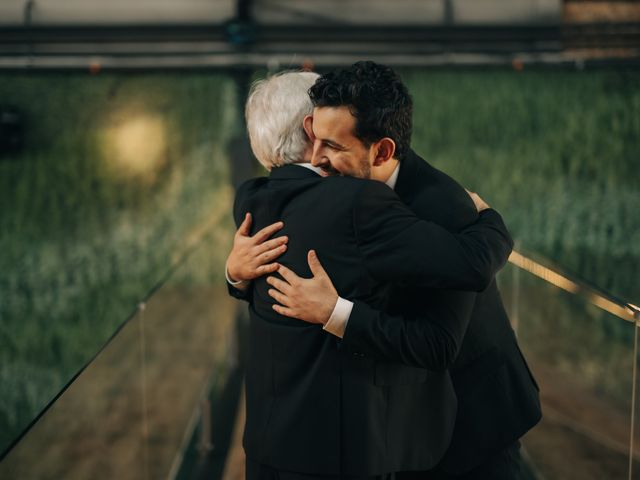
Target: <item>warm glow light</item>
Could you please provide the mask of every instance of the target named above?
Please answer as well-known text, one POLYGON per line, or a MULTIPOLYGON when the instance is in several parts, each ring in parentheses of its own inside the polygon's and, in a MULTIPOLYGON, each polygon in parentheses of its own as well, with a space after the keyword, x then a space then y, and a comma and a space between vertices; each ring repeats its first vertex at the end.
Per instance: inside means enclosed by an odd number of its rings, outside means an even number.
POLYGON ((123 120, 117 124, 107 129, 104 136, 104 143, 107 159, 116 174, 126 177, 146 177, 150 179, 155 178, 155 172, 166 162, 166 128, 164 120, 160 116, 146 115, 138 115, 123 120))

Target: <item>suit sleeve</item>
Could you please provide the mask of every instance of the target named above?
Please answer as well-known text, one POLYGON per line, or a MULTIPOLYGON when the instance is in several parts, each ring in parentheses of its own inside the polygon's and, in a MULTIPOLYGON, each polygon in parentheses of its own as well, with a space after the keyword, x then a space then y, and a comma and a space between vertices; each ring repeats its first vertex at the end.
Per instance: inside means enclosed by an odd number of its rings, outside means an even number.
POLYGON ((496 273, 506 262, 513 246, 513 241, 499 214, 491 209, 483 211, 476 222, 454 234, 434 223, 418 219, 412 211, 400 201, 393 191, 380 182, 368 181, 363 183, 353 207, 353 221, 356 238, 365 267, 374 278, 382 282, 403 281, 426 287, 478 291, 486 289, 496 273))
POLYGON ((350 350, 386 360, 399 362, 411 366, 429 369, 435 371, 441 371, 450 367, 457 357, 469 322, 476 295, 472 292, 449 290, 433 290, 426 294, 424 314, 418 317, 403 317, 391 315, 374 309, 360 301, 355 301, 342 341, 342 346, 350 350))
POLYGON ((253 287, 253 283, 250 284, 246 290, 241 290, 226 282, 227 286, 228 294, 233 297, 240 300, 246 301, 250 301, 253 287))
MULTIPOLYGON (((244 208, 242 199, 245 197, 244 191, 251 180, 239 186, 234 200, 233 213, 233 219, 237 229, 244 219, 244 215, 247 213, 244 208)), ((253 281, 246 290, 241 290, 232 285, 228 282, 226 282, 227 288, 229 295, 239 300, 250 301, 252 295, 253 281)))

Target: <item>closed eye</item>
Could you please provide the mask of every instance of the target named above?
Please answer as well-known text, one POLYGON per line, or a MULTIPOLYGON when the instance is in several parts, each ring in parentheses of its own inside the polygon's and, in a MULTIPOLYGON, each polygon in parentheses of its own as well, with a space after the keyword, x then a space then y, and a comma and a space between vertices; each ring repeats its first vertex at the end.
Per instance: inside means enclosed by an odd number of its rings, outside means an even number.
POLYGON ((323 141, 323 145, 332 150, 337 151, 342 151, 345 149, 342 146, 334 143, 333 142, 323 141))

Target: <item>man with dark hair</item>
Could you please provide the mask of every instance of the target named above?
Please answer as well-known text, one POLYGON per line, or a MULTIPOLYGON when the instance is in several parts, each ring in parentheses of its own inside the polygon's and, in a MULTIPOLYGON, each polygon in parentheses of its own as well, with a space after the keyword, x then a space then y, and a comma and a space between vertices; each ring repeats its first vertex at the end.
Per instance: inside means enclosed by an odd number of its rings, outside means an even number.
POLYGON ((356 62, 351 68, 331 72, 319 77, 308 92, 315 108, 332 107, 347 107, 355 120, 354 136, 366 147, 386 137, 393 139, 395 143, 395 158, 402 161, 409 152, 412 130, 413 102, 406 87, 392 69, 369 61, 356 62))
MULTIPOLYGON (((519 438, 539 421, 541 414, 537 385, 521 353, 494 280, 479 294, 465 293, 465 301, 474 302, 468 327, 458 356, 447 375, 428 372, 423 386, 429 392, 427 400, 408 391, 403 398, 390 399, 386 416, 388 441, 402 441, 405 455, 397 464, 399 471, 412 471, 397 476, 409 479, 515 479, 520 473, 519 438), (455 401, 448 387, 452 380, 458 402, 457 412, 447 407, 455 401), (410 427, 417 424, 423 428, 417 433, 410 427)), ((389 184, 419 218, 436 222, 455 232, 477 219, 477 213, 465 190, 452 179, 431 166, 409 149, 412 103, 405 86, 390 68, 370 62, 359 62, 349 68, 321 76, 309 91, 315 107, 313 115, 305 118, 305 128, 314 141, 312 164, 328 172, 378 180, 389 184)), ((313 323, 323 323, 326 330, 342 339, 341 346, 370 356, 421 368, 432 368, 421 353, 428 345, 428 339, 415 337, 415 323, 433 300, 442 296, 442 292, 409 282, 393 289, 388 307, 382 313, 357 300, 351 302, 339 297, 321 266, 315 265, 315 278, 303 279, 291 274, 283 281, 272 277, 267 280, 275 289, 273 296, 282 306, 276 307, 280 313, 313 323), (347 313, 338 320, 317 314, 322 303, 329 305, 341 304, 347 313)))

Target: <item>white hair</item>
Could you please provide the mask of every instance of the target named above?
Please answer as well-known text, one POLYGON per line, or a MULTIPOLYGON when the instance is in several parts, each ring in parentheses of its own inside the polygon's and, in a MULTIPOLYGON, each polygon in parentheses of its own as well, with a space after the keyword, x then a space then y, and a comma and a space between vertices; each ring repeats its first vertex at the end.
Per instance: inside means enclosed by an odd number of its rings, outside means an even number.
POLYGON ((307 92, 320 75, 312 72, 282 72, 269 78, 257 81, 252 85, 245 109, 247 128, 253 153, 263 166, 268 169, 292 163, 300 162, 309 142, 303 127, 303 118, 313 112, 313 105, 307 92))

